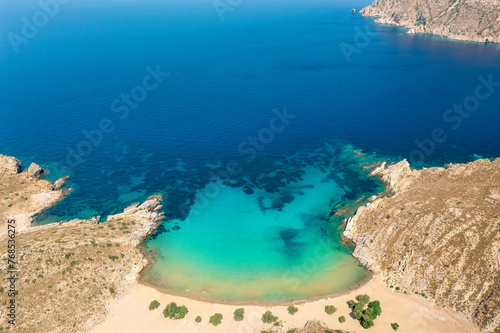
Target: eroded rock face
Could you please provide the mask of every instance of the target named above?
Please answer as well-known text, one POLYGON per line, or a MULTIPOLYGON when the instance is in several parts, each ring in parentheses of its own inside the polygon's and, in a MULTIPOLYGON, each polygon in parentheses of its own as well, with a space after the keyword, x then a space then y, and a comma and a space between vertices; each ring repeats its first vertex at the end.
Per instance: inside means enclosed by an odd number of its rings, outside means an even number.
POLYGON ((22 171, 21 161, 11 157, 0 155, 0 189, 4 194, 0 203, 0 238, 7 234, 6 224, 8 219, 12 219, 16 220, 17 228, 17 232, 31 227, 33 216, 51 207, 64 198, 69 189, 61 189, 48 181, 40 178, 44 170, 34 163, 26 170, 22 171))
POLYGON ((384 165, 374 171, 393 191, 393 196, 377 199, 363 207, 348 221, 344 235, 355 242, 354 256, 374 271, 382 274, 388 286, 398 287, 412 295, 416 292, 425 294, 429 300, 459 312, 482 328, 484 332, 498 332, 500 326, 500 159, 492 161, 480 160, 466 164, 449 165, 445 168, 432 168, 420 170, 412 170, 406 161, 388 166, 384 165))
POLYGON ((372 4, 359 12, 364 16, 376 18, 376 23, 392 24, 407 28, 409 33, 425 33, 437 35, 457 40, 464 40, 480 42, 500 42, 500 4, 498 0, 473 0, 461 1, 439 0, 377 0, 372 4))
MULTIPOLYGON (((108 217, 107 222, 98 223, 99 217, 88 220, 77 219, 72 221, 33 227, 20 232, 16 241, 29 246, 18 247, 18 256, 23 257, 22 266, 23 278, 18 280, 17 287, 21 291, 15 300, 31 310, 23 313, 22 320, 17 323, 15 332, 86 332, 90 330, 104 319, 110 302, 129 291, 148 262, 142 252, 136 245, 158 226, 163 213, 157 213, 161 206, 161 197, 155 195, 142 204, 137 205, 123 213, 108 217)), ((0 287, 8 289, 6 253, 1 256, 0 265, 0 287)), ((8 319, 5 314, 0 313, 0 325, 5 327, 8 319)), ((7 237, 0 237, 0 245, 7 248, 7 237)), ((0 293, 0 302, 8 301, 7 293, 0 293)))
MULTIPOLYGON (((17 257, 22 259, 22 278, 17 281, 17 287, 20 291, 15 300, 31 311, 24 311, 22 317, 16 324, 16 332, 86 332, 104 319, 109 302, 130 289, 148 262, 138 246, 158 225, 163 216, 160 196, 152 196, 143 203, 130 206, 123 213, 108 217, 107 222, 101 224, 99 215, 89 220, 77 219, 72 221, 33 227, 31 225, 33 216, 51 207, 63 198, 69 189, 58 190, 65 184, 67 177, 62 178, 54 183, 41 179, 42 169, 34 163, 29 169, 22 172, 21 162, 14 158, 0 155, 0 190, 5 193, 0 203, 0 245, 7 250, 7 220, 14 219, 16 227, 16 243, 24 245, 17 248, 17 257)), ((0 285, 4 290, 8 289, 7 251, 0 258, 0 285)), ((6 327, 9 319, 4 312, 0 312, 0 326, 6 327)), ((9 299, 6 292, 0 294, 0 302, 7 304, 9 299)))
POLYGON ((2 155, 0 153, 0 172, 4 172, 12 174, 16 174, 21 172, 21 161, 13 157, 2 155))
POLYGON ((44 172, 43 168, 42 168, 38 165, 34 163, 31 163, 31 164, 27 171, 29 176, 37 178, 41 176, 44 172))
POLYGON ((54 190, 57 190, 63 187, 66 183, 69 177, 68 176, 64 176, 56 181, 53 186, 54 190))

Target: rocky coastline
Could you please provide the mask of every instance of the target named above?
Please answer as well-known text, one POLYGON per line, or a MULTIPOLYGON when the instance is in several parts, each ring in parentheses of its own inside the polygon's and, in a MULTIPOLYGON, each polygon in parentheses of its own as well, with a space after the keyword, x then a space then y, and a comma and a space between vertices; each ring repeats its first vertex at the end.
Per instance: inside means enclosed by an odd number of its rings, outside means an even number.
POLYGON ((390 165, 383 164, 372 171, 371 175, 379 177, 392 192, 391 196, 377 199, 360 208, 348 221, 343 235, 352 240, 356 245, 353 255, 374 273, 382 275, 387 287, 453 310, 478 326, 484 332, 498 332, 500 328, 500 257, 500 158, 493 161, 483 159, 466 164, 448 165, 444 168, 412 169, 406 160, 390 165))
MULTIPOLYGON (((16 326, 19 332, 81 332, 88 331, 105 319, 108 308, 112 301, 130 290, 147 264, 147 260, 138 245, 158 227, 164 217, 161 208, 162 196, 152 196, 142 203, 137 203, 128 207, 121 213, 108 217, 106 222, 100 223, 100 216, 87 220, 77 219, 70 221, 38 226, 31 226, 33 216, 51 207, 64 198, 70 189, 63 188, 68 177, 64 177, 53 183, 41 178, 45 171, 33 162, 28 169, 23 169, 20 161, 12 157, 0 155, 0 189, 5 197, 0 203, 0 214, 2 229, 0 233, 0 246, 7 250, 7 242, 12 236, 7 237, 7 221, 14 221, 15 231, 15 259, 23 277, 17 280, 15 287, 19 293, 16 297, 16 303, 20 305, 16 326)), ((0 287, 4 290, 9 290, 8 281, 7 253, 4 251, 0 265, 0 287)), ((0 309, 0 330, 10 328, 6 311, 0 309)), ((10 299, 7 293, 1 292, 0 301, 6 304, 10 299)))
POLYGON ((68 177, 63 177, 53 183, 41 178, 45 170, 33 162, 28 169, 23 169, 21 161, 13 157, 0 155, 0 189, 2 196, 2 200, 0 200, 0 237, 5 237, 7 230, 5 226, 8 219, 15 219, 17 222, 17 230, 20 231, 28 229, 32 226, 33 216, 52 207, 64 198, 70 190, 62 187, 66 184, 68 177))
POLYGON ((454 40, 477 42, 489 42, 500 43, 500 4, 494 0, 473 0, 469 1, 427 0, 422 1, 414 0, 403 0, 399 1, 385 0, 375 0, 373 4, 366 7, 359 12, 362 16, 375 18, 375 23, 396 25, 407 29, 410 34, 422 33, 435 35, 454 40))

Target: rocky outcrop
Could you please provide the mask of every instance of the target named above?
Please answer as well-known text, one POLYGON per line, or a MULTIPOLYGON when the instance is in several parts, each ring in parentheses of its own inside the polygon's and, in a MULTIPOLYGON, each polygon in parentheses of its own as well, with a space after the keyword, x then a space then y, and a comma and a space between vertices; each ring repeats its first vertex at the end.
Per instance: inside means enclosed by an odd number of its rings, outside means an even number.
POLYGON ((303 328, 289 329, 285 328, 284 322, 280 321, 276 322, 271 328, 260 332, 263 333, 286 333, 290 332, 297 333, 325 333, 323 332, 347 333, 346 331, 340 330, 330 330, 326 324, 320 321, 316 320, 309 320, 303 328))
POLYGON ((108 217, 108 221, 112 220, 133 219, 136 224, 136 227, 124 236, 131 247, 135 247, 138 245, 149 235, 156 230, 160 222, 164 217, 164 212, 159 212, 163 207, 161 204, 162 197, 158 195, 148 198, 144 203, 140 204, 137 203, 125 208, 124 212, 119 214, 113 215, 108 217))
POLYGON ((53 185, 53 189, 56 190, 57 190, 61 188, 66 185, 66 183, 69 177, 68 176, 64 176, 56 181, 53 185))
POLYGON ((42 168, 38 165, 34 163, 31 163, 31 164, 27 171, 29 176, 37 178, 42 176, 41 175, 44 173, 44 169, 42 168))
POLYGON ((432 168, 420 170, 412 170, 406 161, 380 167, 371 172, 385 182, 392 191, 392 196, 377 199, 358 210, 346 225, 344 236, 353 240, 356 245, 354 255, 373 271, 382 274, 388 286, 446 307, 450 307, 478 325, 485 332, 497 332, 500 328, 500 216, 500 158, 494 161, 479 160, 466 164, 449 165, 445 168, 432 168))
POLYGON ((3 172, 11 174, 16 174, 20 172, 21 172, 21 161, 13 157, 2 155, 0 153, 0 172, 3 172))
POLYGON ((374 17, 377 23, 397 25, 409 29, 408 33, 424 33, 442 36, 450 39, 480 42, 500 42, 500 2, 496 0, 402 0, 398 1, 390 0, 376 0, 373 4, 360 11, 363 16, 374 17))
MULTIPOLYGON (((16 332, 87 332, 104 319, 110 302, 117 297, 129 291, 148 262, 137 245, 158 226, 164 214, 157 211, 161 208, 161 196, 152 196, 143 203, 131 206, 123 213, 108 217, 107 222, 99 223, 100 218, 85 220, 80 219, 30 228, 18 233, 16 243, 25 245, 17 249, 17 256, 22 258, 22 278, 17 281, 16 287, 20 292, 15 301, 30 311, 21 311, 22 315, 16 326, 16 332)), ((7 289, 7 260, 0 260, 0 287, 7 289)), ((4 313, 0 313, 0 326, 5 327, 8 319, 4 313)), ((8 302, 7 293, 0 293, 0 302, 8 302)), ((7 238, 2 238, 0 244, 7 249, 7 238)), ((5 259, 6 254, 0 259, 5 259)))
POLYGON ((6 224, 8 219, 12 219, 16 220, 17 226, 17 232, 31 227, 33 216, 53 206, 65 197, 69 189, 60 189, 65 183, 68 177, 63 177, 54 184, 49 181, 42 179, 43 169, 33 162, 28 169, 23 171, 21 162, 13 157, 0 155, 0 190, 2 193, 2 200, 0 200, 0 238, 5 236, 7 232, 6 224))
MULTIPOLYGON (((43 169, 34 163, 26 170, 22 170, 21 161, 11 157, 0 155, 0 189, 2 196, 0 203, 0 246, 7 250, 7 220, 15 219, 17 252, 16 252, 23 278, 16 281, 16 287, 19 292, 15 302, 30 311, 22 311, 15 328, 17 332, 84 332, 89 330, 105 318, 107 306, 112 299, 128 291, 133 285, 148 262, 138 246, 160 223, 164 216, 161 210, 161 196, 152 196, 142 203, 132 205, 119 214, 108 217, 106 223, 100 223, 100 216, 87 220, 77 219, 72 221, 34 227, 31 226, 33 216, 51 207, 64 198, 69 189, 61 189, 69 177, 64 177, 53 183, 40 178, 43 174, 43 169)), ((4 251, 0 261, 0 287, 4 290, 8 289, 7 251, 4 251)), ((6 313, 0 310, 0 328, 8 327, 6 313)), ((6 304, 11 300, 5 292, 0 294, 0 302, 6 304)))

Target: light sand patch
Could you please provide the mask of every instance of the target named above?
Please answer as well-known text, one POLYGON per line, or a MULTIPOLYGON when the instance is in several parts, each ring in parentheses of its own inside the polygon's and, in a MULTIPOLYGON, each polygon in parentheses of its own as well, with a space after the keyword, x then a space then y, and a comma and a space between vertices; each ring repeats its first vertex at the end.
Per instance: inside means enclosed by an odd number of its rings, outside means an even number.
POLYGON ((235 333, 258 332, 264 329, 268 329, 271 325, 262 323, 261 318, 265 311, 270 310, 281 320, 286 321, 284 333, 291 328, 302 328, 308 320, 316 319, 324 323, 332 329, 341 329, 354 332, 364 332, 385 333, 393 331, 390 323, 397 322, 400 326, 398 332, 419 333, 479 332, 480 331, 469 323, 453 317, 449 313, 422 300, 420 296, 407 295, 389 290, 381 280, 380 276, 376 276, 372 281, 357 290, 341 296, 296 305, 299 310, 293 317, 287 311, 287 306, 243 306, 211 303, 167 294, 145 285, 137 283, 130 292, 114 302, 110 307, 108 315, 103 323, 93 329, 93 333, 128 332, 208 332, 230 332, 235 333), (357 321, 349 316, 350 312, 346 302, 361 293, 369 294, 373 300, 380 300, 382 309, 382 315, 376 319, 374 327, 365 331, 357 321), (162 312, 166 305, 172 301, 180 305, 186 305, 189 311, 185 318, 181 320, 173 320, 163 317, 162 312), (216 327, 209 323, 209 317, 218 311, 224 316, 222 323, 216 327), (241 323, 233 320, 233 311, 239 307, 243 307, 245 311, 245 319, 241 323), (149 303, 156 298, 161 304, 158 309, 151 311, 147 310, 149 303), (333 305, 337 307, 337 312, 332 315, 327 315, 324 310, 325 305, 333 305), (338 316, 345 316, 347 321, 341 325, 338 321, 338 316), (194 321, 197 315, 202 316, 202 321, 199 325, 194 321))

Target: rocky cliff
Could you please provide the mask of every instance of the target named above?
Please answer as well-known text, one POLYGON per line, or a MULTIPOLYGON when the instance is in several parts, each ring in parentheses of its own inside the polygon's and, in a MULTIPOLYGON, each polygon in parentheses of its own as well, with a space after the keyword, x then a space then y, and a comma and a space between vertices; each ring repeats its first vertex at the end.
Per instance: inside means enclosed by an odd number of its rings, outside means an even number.
POLYGON ((27 170, 23 170, 21 161, 9 156, 0 155, 0 237, 6 236, 7 230, 6 222, 8 218, 17 220, 17 232, 26 229, 31 226, 33 216, 51 207, 64 198, 69 189, 62 189, 68 177, 64 177, 53 183, 40 178, 44 172, 42 168, 33 162, 27 170))
MULTIPOLYGON (((58 188, 64 185, 66 177, 53 184, 40 178, 44 170, 34 163, 24 171, 20 161, 14 158, 0 155, 0 190, 3 198, 0 202, 0 226, 0 247, 5 249, 0 257, 0 303, 7 304, 11 302, 10 291, 15 284, 17 311, 15 332, 86 332, 105 318, 107 305, 115 298, 129 290, 147 262, 137 245, 156 229, 163 217, 160 196, 153 196, 141 204, 132 205, 119 214, 109 216, 106 222, 99 224, 99 217, 88 220, 76 220, 41 226, 30 227, 31 217, 56 203, 64 197, 65 191, 58 188), (15 221, 15 238, 14 269, 19 272, 14 285, 6 279, 10 276, 7 258, 8 243, 12 247, 12 233, 7 237, 7 219, 15 221)), ((0 310, 0 331, 11 329, 5 307, 0 310)))
MULTIPOLYGON (((157 211, 161 208, 161 197, 152 197, 140 205, 133 205, 120 214, 109 217, 107 222, 98 223, 98 217, 91 220, 75 220, 67 222, 34 227, 21 232, 16 236, 16 248, 17 266, 20 276, 16 283, 16 288, 19 292, 15 299, 18 306, 17 313, 16 332, 87 332, 105 318, 108 304, 131 288, 147 262, 137 244, 156 228, 164 214, 157 211)), ((7 263, 4 254, 0 263, 0 289, 9 290, 7 263)), ((5 310, 0 310, 0 331, 8 327, 5 310)), ((6 292, 0 294, 0 302, 5 304, 11 299, 6 292)), ((7 237, 0 238, 0 246, 7 249, 7 237)))
POLYGON ((363 9, 360 13, 364 16, 377 18, 375 22, 380 23, 397 25, 409 29, 408 33, 425 33, 442 36, 450 39, 483 42, 487 41, 500 43, 500 0, 389 0, 376 0, 373 4, 363 9))
POLYGON ((432 168, 412 171, 407 161, 382 166, 374 170, 371 174, 379 176, 393 193, 390 197, 379 198, 363 207, 347 223, 344 235, 356 243, 354 255, 363 263, 376 272, 382 274, 388 287, 453 309, 475 323, 485 332, 500 332, 500 158, 494 161, 480 160, 466 164, 449 165, 445 168, 432 168))

